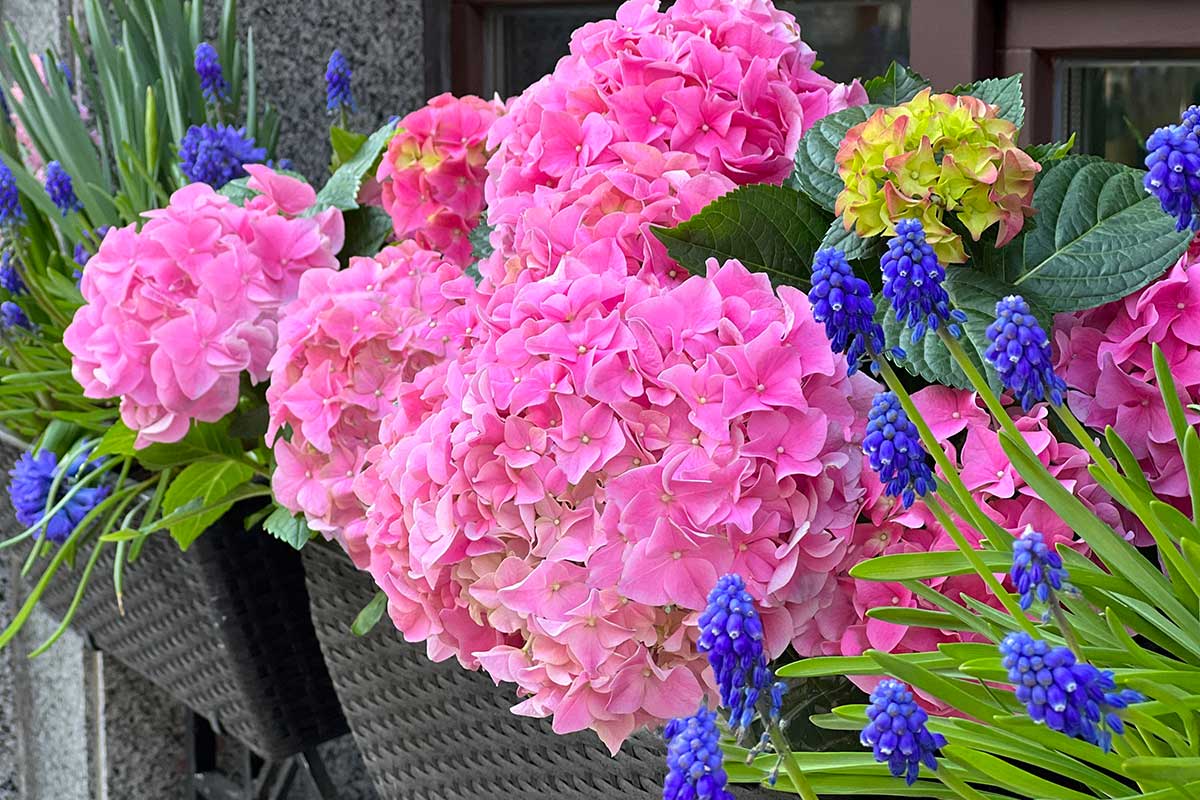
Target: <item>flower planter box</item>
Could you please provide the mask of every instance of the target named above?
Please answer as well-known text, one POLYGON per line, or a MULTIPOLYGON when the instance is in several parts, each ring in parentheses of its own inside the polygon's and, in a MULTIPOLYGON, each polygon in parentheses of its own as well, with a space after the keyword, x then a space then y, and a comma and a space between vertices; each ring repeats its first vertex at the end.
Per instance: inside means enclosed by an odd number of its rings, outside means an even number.
MULTIPOLYGON (((236 507, 183 553, 166 534, 151 536, 135 563, 125 565, 123 617, 118 609, 113 588, 113 547, 97 563, 72 624, 89 635, 96 646, 212 722, 215 729, 238 740, 264 759, 274 760, 293 755, 346 732, 346 724, 313 631, 299 552, 263 533, 245 532, 236 507)), ((76 570, 61 568, 43 597, 43 604, 61 617, 72 601, 86 552, 77 561, 76 570)), ((5 494, 0 509, 0 524, 7 535, 19 531, 5 494)), ((12 451, 5 449, 8 464, 12 462, 12 451)))
MULTIPOLYGON (((466 671, 455 661, 431 663, 422 645, 406 643, 385 618, 367 636, 357 637, 350 630, 350 623, 377 591, 369 576, 356 570, 339 550, 313 542, 303 550, 313 622, 347 720, 380 796, 388 800, 477 800, 481 798, 510 798, 522 800, 660 800, 665 769, 665 747, 659 735, 643 730, 629 740, 614 759, 595 735, 587 732, 561 736, 552 732, 549 720, 516 716, 509 710, 516 700, 510 685, 495 686, 485 673, 466 671)), ((773 795, 758 789, 737 789, 738 798, 762 800, 773 795)))

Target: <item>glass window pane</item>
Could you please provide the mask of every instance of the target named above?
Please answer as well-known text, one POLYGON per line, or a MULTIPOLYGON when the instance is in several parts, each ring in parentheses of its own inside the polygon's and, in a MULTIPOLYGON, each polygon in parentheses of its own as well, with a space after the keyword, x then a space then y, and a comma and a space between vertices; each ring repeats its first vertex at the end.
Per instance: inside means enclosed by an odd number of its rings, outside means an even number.
POLYGON ((484 72, 488 95, 495 90, 504 98, 518 93, 553 70, 558 60, 568 52, 570 36, 574 30, 586 23, 614 16, 619 2, 582 5, 577 4, 558 6, 550 4, 527 7, 493 7, 488 10, 485 21, 489 51, 484 72))
POLYGON ((1074 131, 1077 135, 1076 152, 1098 155, 1112 161, 1141 166, 1145 155, 1144 142, 1148 135, 1161 126, 1179 121, 1180 113, 1190 105, 1200 103, 1200 59, 1143 61, 1088 59, 1084 60, 1062 59, 1056 65, 1056 88, 1058 115, 1055 138, 1061 140, 1074 131))

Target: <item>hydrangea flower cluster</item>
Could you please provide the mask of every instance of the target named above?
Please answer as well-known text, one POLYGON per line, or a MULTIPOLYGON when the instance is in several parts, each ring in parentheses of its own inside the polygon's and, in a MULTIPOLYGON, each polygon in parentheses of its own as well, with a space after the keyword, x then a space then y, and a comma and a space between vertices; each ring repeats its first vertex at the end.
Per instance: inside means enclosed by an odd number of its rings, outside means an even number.
POLYGON ((1159 200, 1164 211, 1177 219, 1177 231, 1189 229, 1200 232, 1200 109, 1195 105, 1183 114, 1180 124, 1162 127, 1154 131, 1146 142, 1147 155, 1144 163, 1148 170, 1144 179, 1145 189, 1159 200))
MULTIPOLYGON (((856 371, 863 357, 884 351, 884 334, 881 326, 875 319, 876 309, 869 284, 856 276, 841 250, 827 248, 817 252, 814 257, 809 298, 814 319, 825 325, 825 332, 833 350, 846 356, 851 374, 856 371)), ((895 353, 903 358, 903 350, 895 353)))
POLYGON ((932 247, 944 264, 961 264, 967 260, 962 238, 948 227, 943 216, 950 209, 977 242, 990 227, 998 225, 997 246, 1002 247, 1021 232, 1026 218, 1032 215, 1033 181, 1041 166, 1017 146, 1017 126, 999 116, 997 108, 974 97, 932 93, 928 88, 901 106, 877 109, 868 120, 848 130, 835 157, 845 186, 836 201, 836 212, 842 216, 848 230, 854 228, 860 236, 869 237, 894 231, 897 220, 919 218, 932 247))
MULTIPOLYGON (((735 731, 748 728, 756 713, 756 705, 761 695, 771 688, 774 677, 763 650, 763 626, 753 599, 746 589, 745 582, 738 574, 728 574, 720 578, 708 596, 708 604, 699 618, 700 636, 697 649, 706 653, 720 691, 722 707, 729 710, 730 725, 735 731)), ((772 692, 772 706, 769 717, 778 719, 783 696, 781 691, 772 692)))
POLYGON ((1129 296, 1091 310, 1056 316, 1053 329, 1057 371, 1068 385, 1067 402, 1072 412, 1093 431, 1112 426, 1134 452, 1156 494, 1190 510, 1189 493, 1182 459, 1173 430, 1157 388, 1151 349, 1156 344, 1162 349, 1191 425, 1200 422, 1200 417, 1187 407, 1200 402, 1200 263, 1200 247, 1187 254, 1160 279, 1129 296))
POLYGON ((1036 596, 1038 602, 1045 603, 1049 601, 1053 592, 1062 590, 1068 577, 1061 556, 1047 545, 1041 533, 1029 526, 1014 542, 1013 562, 1010 572, 1011 580, 1020 597, 1020 608, 1027 610, 1031 607, 1036 596))
POLYGON ((935 751, 946 745, 945 736, 927 731, 928 714, 916 703, 912 692, 907 685, 892 679, 881 680, 870 696, 870 703, 865 711, 868 721, 860 736, 861 744, 872 748, 877 762, 887 763, 891 774, 896 777, 903 777, 909 787, 916 782, 922 764, 932 771, 938 770, 935 751))
POLYGON ((261 193, 240 208, 205 184, 191 184, 174 193, 167 208, 147 212, 145 225, 110 230, 84 272, 81 287, 85 302, 64 334, 64 342, 73 355, 72 372, 88 398, 121 397, 121 418, 138 433, 138 446, 181 439, 193 419, 214 422, 235 408, 243 371, 255 382, 266 380, 268 363, 274 350, 279 309, 296 295, 301 273, 312 267, 333 267, 343 239, 342 217, 336 209, 301 218, 316 199, 313 190, 302 182, 276 174, 263 166, 251 166, 250 188, 261 193))
POLYGON ((1129 689, 1117 690, 1112 671, 1099 669, 1081 660, 1067 647, 1055 647, 1024 632, 1012 632, 999 645, 1003 663, 1019 701, 1025 704, 1031 719, 1052 729, 1096 745, 1107 753, 1111 748, 1112 736, 1124 734, 1124 725, 1118 712, 1132 704, 1146 700, 1140 693, 1129 689))
POLYGON ((217 106, 221 103, 229 100, 229 85, 224 76, 217 52, 208 42, 202 42, 196 47, 194 59, 194 68, 199 78, 203 97, 209 105, 217 106))
POLYGON ((713 261, 707 274, 666 289, 573 266, 576 275, 499 290, 482 313, 492 334, 413 392, 445 390, 448 399, 432 412, 402 395, 398 413, 381 425, 381 444, 367 456, 371 465, 355 486, 367 509, 371 572, 388 596, 391 618, 410 640, 426 640, 431 657, 484 667, 495 679, 516 682, 527 698, 517 712, 554 716, 559 733, 593 727, 613 748, 637 726, 689 713, 701 699, 705 663, 696 650, 697 618, 707 604, 705 592, 724 572, 738 572, 760 604, 766 653, 774 657, 793 640, 805 645, 837 588, 829 569, 840 562, 859 507, 855 399, 864 376, 847 377, 846 361, 830 352, 801 292, 785 287, 776 296, 767 279, 732 261, 720 268, 713 261))
POLYGON ((1011 295, 996 303, 996 320, 985 330, 989 345, 984 357, 995 369, 1003 386, 1014 394, 1025 411, 1029 411, 1035 403, 1045 401, 1057 406, 1062 404, 1067 387, 1065 381, 1056 374, 1048 336, 1031 311, 1027 302, 1019 296, 1011 295))
POLYGON ((897 320, 912 328, 911 342, 916 343, 929 331, 936 331, 941 324, 955 339, 961 335, 960 323, 966 321, 966 315, 957 309, 951 310, 949 296, 942 284, 945 279, 945 271, 927 240, 922 223, 917 219, 902 219, 895 224, 895 234, 889 241, 881 262, 884 295, 890 303, 897 320))
POLYGON ((467 235, 479 223, 484 207, 483 185, 485 180, 487 156, 485 146, 488 132, 503 108, 500 104, 469 96, 461 99, 444 93, 401 120, 377 171, 382 205, 392 219, 395 236, 400 240, 412 238, 424 248, 438 251, 454 263, 465 266, 472 261, 472 248, 467 235))
POLYGON ((285 507, 305 514, 311 528, 336 535, 360 565, 366 565, 365 546, 358 534, 364 506, 353 493, 353 477, 363 469, 367 449, 378 440, 379 423, 399 393, 401 384, 412 380, 419 370, 458 352, 474 320, 465 301, 475 286, 460 267, 408 241, 385 249, 373 258, 353 258, 346 270, 310 269, 301 276, 297 298, 284 309, 279 322, 279 346, 270 362, 271 383, 267 393, 270 415, 267 440, 273 442, 278 465, 272 481, 276 499, 285 507), (290 438, 275 438, 284 425, 290 429, 290 438))
POLYGON ((564 257, 590 249, 603 251, 615 265, 624 257, 626 272, 664 275, 674 268, 663 247, 649 232, 649 224, 674 225, 738 183, 781 183, 788 174, 802 133, 824 115, 867 100, 861 85, 839 85, 814 71, 815 53, 802 41, 796 20, 767 0, 680 0, 661 12, 657 0, 628 0, 614 18, 583 26, 573 35, 569 53, 551 73, 515 99, 488 139, 496 151, 490 163, 487 198, 494 245, 502 254, 491 277, 499 284, 513 279, 517 272, 533 268, 538 277, 555 269, 564 257))
POLYGON ((245 129, 219 123, 214 125, 190 126, 180 144, 179 154, 181 170, 190 182, 207 184, 214 189, 219 189, 231 181, 248 175, 244 165, 260 163, 267 157, 266 148, 256 147, 254 137, 248 137, 245 129))
MULTIPOLYGON (((96 462, 88 462, 86 452, 74 459, 63 474, 53 499, 51 493, 54 482, 61 469, 57 456, 50 450, 29 451, 21 455, 9 474, 8 492, 17 521, 28 528, 42 520, 47 510, 62 500, 76 483, 96 467, 96 462)), ((35 540, 43 538, 57 544, 63 543, 88 513, 108 495, 108 487, 101 485, 91 485, 75 491, 65 505, 33 533, 35 540)))
POLYGON ((928 455, 921 444, 919 432, 902 407, 894 392, 882 392, 876 395, 869 413, 863 448, 868 457, 871 468, 878 474, 888 495, 900 498, 905 507, 912 506, 916 496, 922 496, 934 489, 935 485, 928 455))
POLYGON ((75 193, 72 180, 70 176, 57 160, 49 162, 46 167, 45 188, 51 200, 59 210, 63 218, 75 211, 81 211, 83 207, 75 193))
POLYGON ((720 734, 715 713, 702 706, 693 716, 671 720, 664 729, 664 737, 668 743, 667 770, 663 793, 664 800, 733 800, 733 795, 725 788, 728 779, 723 765, 724 757, 720 744, 720 734))

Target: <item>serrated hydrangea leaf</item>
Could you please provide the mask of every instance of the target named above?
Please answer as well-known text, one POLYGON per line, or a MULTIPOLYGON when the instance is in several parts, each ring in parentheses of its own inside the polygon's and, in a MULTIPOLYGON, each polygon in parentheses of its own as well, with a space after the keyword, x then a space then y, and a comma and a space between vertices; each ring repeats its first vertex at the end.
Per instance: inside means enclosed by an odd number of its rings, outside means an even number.
POLYGON ((824 236, 818 249, 833 248, 841 251, 848 261, 868 259, 878 260, 883 247, 883 241, 877 237, 866 239, 858 235, 853 228, 847 230, 840 216, 834 219, 824 236))
POLYGON ((774 286, 783 284, 806 288, 809 282, 812 258, 829 226, 829 215, 801 193, 789 188, 763 184, 744 186, 715 200, 690 219, 674 228, 654 228, 654 234, 666 245, 669 255, 694 274, 705 275, 707 259, 715 258, 721 263, 736 258, 748 269, 768 274, 774 286))
POLYGON ((1083 156, 1070 156, 1052 165, 1039 182, 1034 197, 1037 226, 1024 237, 1023 246, 1008 248, 1006 273, 1016 293, 1054 313, 1087 309, 1125 296, 1141 288, 1165 272, 1186 250, 1193 234, 1176 231, 1174 220, 1163 214, 1157 200, 1143 192, 1143 171, 1083 156))
POLYGON ((863 84, 871 103, 887 106, 897 106, 910 100, 918 93, 931 85, 929 81, 919 74, 893 61, 884 75, 870 79, 863 84))
POLYGON ((1069 139, 1065 142, 1061 141, 1050 143, 1032 145, 1025 148, 1026 152, 1045 167, 1051 163, 1062 159, 1069 155, 1075 144, 1076 134, 1072 133, 1069 139))
POLYGON ((294 514, 287 509, 279 506, 263 521, 263 528, 267 533, 299 550, 308 542, 313 534, 302 515, 294 514))
MULTIPOLYGON (((962 323, 963 335, 960 341, 969 359, 985 377, 993 390, 999 391, 999 384, 993 372, 985 367, 983 355, 987 348, 986 329, 995 320, 996 302, 1011 292, 1004 283, 966 265, 948 269, 944 285, 951 299, 951 306, 967 314, 967 321, 962 323)), ((894 360, 910 373, 930 382, 963 389, 973 389, 966 376, 937 333, 928 333, 915 344, 911 341, 911 329, 898 322, 886 298, 879 294, 875 298, 887 348, 899 346, 906 352, 906 358, 894 360)))
POLYGON ((991 78, 957 86, 951 93, 958 95, 970 95, 997 107, 1001 117, 1010 121, 1019 128, 1023 125, 1025 110, 1021 81, 1023 76, 1019 73, 1003 78, 991 78))
POLYGON ((337 169, 317 194, 317 201, 314 207, 314 212, 333 207, 343 210, 350 210, 358 207, 357 198, 363 179, 385 148, 395 132, 395 123, 387 123, 368 137, 352 158, 337 169))
POLYGON ((795 161, 795 167, 788 184, 802 191, 824 209, 833 212, 837 196, 845 186, 837 171, 836 156, 839 145, 849 129, 863 122, 880 106, 876 105, 865 105, 848 108, 823 118, 813 125, 801 139, 795 161))
POLYGON ((345 241, 342 249, 338 254, 343 262, 354 256, 373 256, 378 253, 387 239, 393 232, 393 224, 390 217, 383 209, 372 206, 366 206, 344 213, 345 227, 345 241))
MULTIPOLYGON (((254 470, 246 464, 230 459, 214 461, 202 461, 190 464, 177 474, 171 482, 164 496, 162 505, 164 516, 190 509, 193 505, 197 510, 218 502, 254 476, 254 470)), ((168 525, 170 534, 185 551, 208 527, 217 521, 233 504, 218 505, 200 514, 191 515, 168 525)))
POLYGON ((488 225, 483 219, 470 232, 469 237, 472 247, 472 256, 475 261, 483 260, 487 258, 492 254, 493 250, 490 240, 490 237, 493 227, 488 225))

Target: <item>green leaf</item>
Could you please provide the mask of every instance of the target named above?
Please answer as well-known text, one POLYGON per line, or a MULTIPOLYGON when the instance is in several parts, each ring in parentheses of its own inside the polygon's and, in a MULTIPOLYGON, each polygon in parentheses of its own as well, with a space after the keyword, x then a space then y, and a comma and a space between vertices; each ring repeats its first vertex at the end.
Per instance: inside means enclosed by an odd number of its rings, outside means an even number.
POLYGON ((1052 165, 1039 181, 1032 201, 1038 210, 1035 226, 1023 236, 1023 244, 1007 248, 1006 272, 1015 290, 1053 313, 1091 308, 1130 294, 1159 276, 1186 251, 1192 232, 1176 232, 1174 220, 1162 212, 1157 200, 1144 191, 1141 171, 1085 156, 1070 156, 1052 165))
POLYGON ((249 176, 233 180, 225 184, 217 193, 228 198, 234 203, 239 206, 243 206, 246 201, 257 195, 258 193, 248 187, 249 176))
POLYGON ((147 447, 135 450, 133 454, 141 465, 148 469, 157 471, 166 467, 193 463, 205 459, 237 457, 242 452, 236 439, 229 435, 230 417, 215 423, 193 423, 187 435, 178 442, 167 444, 153 444, 147 447))
POLYGON ((1200 758, 1134 756, 1124 761, 1122 768, 1123 772, 1135 780, 1156 781, 1154 782, 1166 781, 1179 787, 1184 781, 1200 781, 1200 758))
POLYGON ((1088 795, 1047 780, 1017 767, 1009 762, 978 750, 949 743, 942 751, 946 757, 966 768, 980 772, 1001 786, 1017 793, 1019 797, 1038 798, 1055 798, 1055 800, 1094 800, 1094 795, 1088 795))
POLYGON ((92 460, 97 459, 103 456, 132 456, 136 454, 134 445, 137 434, 126 426, 122 421, 116 420, 101 438, 92 454, 92 460))
POLYGON ((364 636, 372 630, 380 620, 387 607, 387 595, 380 590, 365 607, 357 615, 351 626, 352 633, 356 636, 364 636))
POLYGON ((995 704, 984 687, 976 684, 939 675, 922 666, 910 662, 891 654, 871 650, 866 653, 888 674, 942 700, 958 710, 978 719, 989 719, 995 714, 1005 712, 1004 708, 995 704))
POLYGON ((1025 148, 1027 154, 1044 166, 1064 158, 1069 155, 1075 144, 1076 134, 1072 133, 1069 139, 1064 142, 1060 141, 1051 143, 1032 145, 1025 148))
POLYGON ((303 515, 294 513, 278 505, 263 522, 263 528, 267 533, 299 550, 312 538, 312 532, 309 528, 303 515))
MULTIPOLYGON (((866 654, 862 656, 826 656, 807 658, 779 667, 776 671, 780 677, 797 678, 818 677, 836 675, 874 675, 883 674, 886 670, 880 666, 876 660, 866 654)), ((935 652, 904 653, 896 657, 908 663, 925 665, 931 669, 952 669, 957 667, 958 662, 940 653, 935 652)))
POLYGON ((764 184, 744 186, 715 200, 690 219, 674 228, 653 228, 654 233, 666 246, 670 256, 694 274, 705 275, 707 259, 714 258, 721 262, 737 258, 750 270, 766 273, 774 284, 807 287, 810 278, 812 258, 829 226, 829 216, 802 194, 792 189, 764 184))
MULTIPOLYGON (((986 328, 994 321, 997 301, 1011 293, 1011 289, 1001 281, 969 266, 949 268, 944 285, 951 298, 951 306, 967 314, 967 321, 961 325, 964 334, 961 341, 969 359, 988 380, 994 390, 999 391, 998 378, 985 365, 984 354, 988 346, 986 328)), ((900 347, 905 353, 904 359, 892 359, 909 372, 930 382, 965 389, 973 389, 964 373, 938 335, 929 332, 917 343, 912 343, 911 330, 898 321, 887 300, 880 293, 876 299, 887 348, 900 347)))
POLYGON ((833 213, 837 196, 845 186, 838 173, 835 157, 841 142, 849 129, 865 121, 879 107, 873 104, 848 108, 823 118, 813 125, 801 139, 795 161, 795 167, 787 185, 802 191, 820 206, 833 213))
MULTIPOLYGON (((975 571, 964 553, 954 550, 913 553, 902 553, 877 556, 863 560, 850 569, 850 576, 857 579, 876 581, 922 580, 932 578, 970 574, 975 571)), ((982 549, 978 554, 990 570, 996 573, 1007 572, 1011 566, 1012 558, 1011 553, 982 549)))
POLYGON ((487 224, 483 219, 470 231, 469 240, 472 246, 472 256, 474 261, 481 261, 491 256, 493 249, 489 239, 493 228, 487 224))
POLYGON ((387 123, 367 138, 355 154, 335 171, 324 186, 317 194, 316 210, 335 207, 345 211, 358 208, 357 198, 363 179, 383 152, 395 131, 395 124, 387 123))
POLYGON ((863 84, 871 103, 887 106, 897 106, 910 100, 922 90, 931 86, 930 82, 919 74, 893 61, 885 75, 870 79, 863 84))
MULTIPOLYGON (((164 496, 163 509, 167 515, 191 506, 203 507, 214 503, 251 479, 255 470, 240 461, 228 460, 194 462, 186 467, 174 478, 164 496)), ((231 503, 216 506, 203 513, 172 523, 168 527, 172 536, 184 550, 231 507, 231 503)))
POLYGON ((357 153, 368 138, 366 135, 346 130, 337 126, 330 126, 330 140, 333 157, 332 168, 335 172, 339 166, 347 162, 357 153))
POLYGON ((372 206, 368 206, 345 212, 345 243, 338 255, 343 261, 354 256, 374 256, 379 252, 387 238, 393 233, 393 226, 390 216, 382 209, 372 206))
POLYGON ((865 239, 858 235, 853 228, 847 230, 840 215, 834 219, 825 234, 818 249, 832 248, 841 251, 848 261, 867 260, 877 262, 884 246, 881 238, 877 237, 865 239))
POLYGON ((974 630, 974 626, 965 624, 949 613, 916 608, 883 606, 868 610, 866 617, 884 622, 907 627, 920 627, 936 630, 952 630, 965 631, 974 630))
POLYGON ((1000 116, 1020 128, 1024 124, 1025 108, 1021 83, 1022 75, 1018 73, 1004 78, 990 78, 959 86, 951 92, 957 95, 970 95, 997 107, 1000 116))

